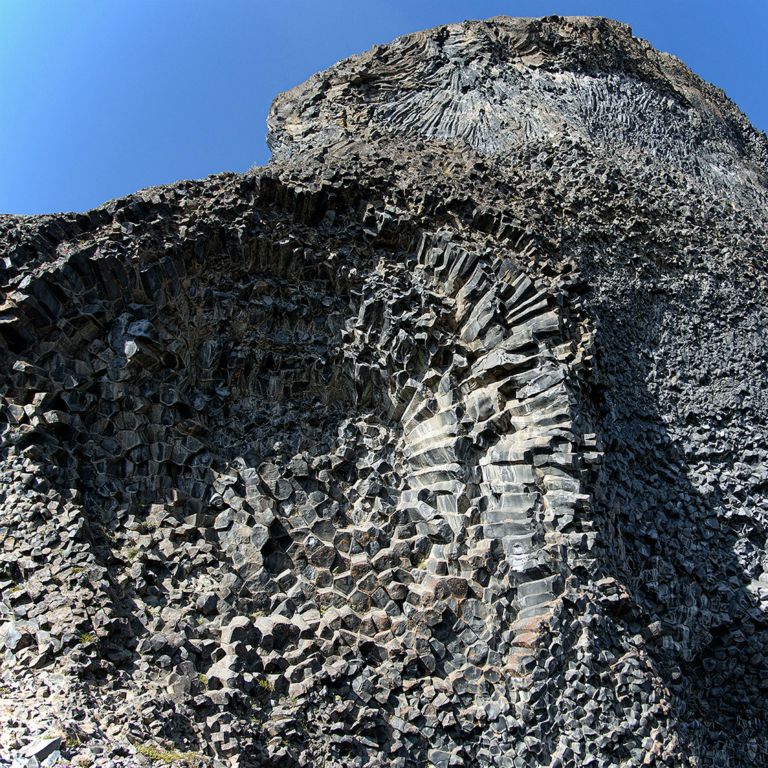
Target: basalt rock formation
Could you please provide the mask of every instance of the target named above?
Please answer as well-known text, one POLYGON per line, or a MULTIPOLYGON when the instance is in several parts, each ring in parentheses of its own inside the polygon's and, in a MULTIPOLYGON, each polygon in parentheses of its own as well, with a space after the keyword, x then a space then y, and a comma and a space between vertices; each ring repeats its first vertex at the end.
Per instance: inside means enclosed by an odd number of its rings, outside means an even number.
POLYGON ((768 214, 768 143, 724 95, 614 21, 553 17, 466 22, 411 35, 342 62, 275 100, 269 119, 270 165, 147 190, 82 214, 2 218, 0 559, 2 675, 0 764, 50 765, 58 757, 123 767, 157 761, 249 766, 768 766, 768 214))

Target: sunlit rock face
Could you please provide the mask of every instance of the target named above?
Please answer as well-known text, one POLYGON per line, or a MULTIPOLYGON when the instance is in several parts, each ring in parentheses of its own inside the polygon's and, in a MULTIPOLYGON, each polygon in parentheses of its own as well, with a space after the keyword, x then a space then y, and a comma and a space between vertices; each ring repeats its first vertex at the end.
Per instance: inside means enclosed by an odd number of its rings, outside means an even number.
POLYGON ((514 162, 538 140, 552 144, 568 139, 594 144, 608 156, 662 162, 669 171, 682 170, 732 198, 734 185, 765 189, 766 145, 744 117, 716 89, 695 77, 680 61, 631 36, 628 26, 602 19, 581 17, 533 19, 501 17, 486 21, 453 25, 406 36, 336 65, 276 99, 270 117, 270 145, 278 157, 312 146, 334 146, 350 136, 441 141, 470 148, 482 155, 499 156, 505 163, 514 162))
POLYGON ((0 362, 3 699, 0 751, 60 752, 67 761, 102 754, 125 767, 147 758, 253 766, 753 766, 766 762, 767 469, 766 142, 724 95, 614 21, 554 17, 540 20, 499 18, 416 33, 344 61, 276 99, 269 120, 273 161, 265 168, 143 191, 85 214, 2 219, 0 362))

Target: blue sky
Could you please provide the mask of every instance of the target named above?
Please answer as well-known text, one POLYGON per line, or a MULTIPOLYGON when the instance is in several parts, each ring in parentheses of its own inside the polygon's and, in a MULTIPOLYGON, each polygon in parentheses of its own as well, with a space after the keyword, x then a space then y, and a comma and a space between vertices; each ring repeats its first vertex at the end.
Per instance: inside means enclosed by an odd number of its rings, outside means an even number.
POLYGON ((554 0, 27 0, 0 0, 0 213, 37 213, 86 209, 147 186, 228 170, 241 171, 269 160, 265 140, 267 110, 274 96, 340 59, 408 32, 449 22, 498 15, 537 16, 553 14, 610 16, 631 24, 636 34, 649 40, 655 47, 678 55, 697 73, 725 90, 760 130, 768 130, 768 107, 765 96, 768 65, 768 0, 554 0))

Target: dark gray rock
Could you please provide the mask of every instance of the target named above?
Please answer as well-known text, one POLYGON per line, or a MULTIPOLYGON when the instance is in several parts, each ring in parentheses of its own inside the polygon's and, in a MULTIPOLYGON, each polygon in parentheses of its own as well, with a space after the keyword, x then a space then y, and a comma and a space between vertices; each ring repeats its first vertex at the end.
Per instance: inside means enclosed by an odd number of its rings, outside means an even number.
POLYGON ((4 683, 0 745, 6 752, 43 737, 56 721, 69 735, 50 752, 133 766, 138 743, 220 765, 432 766, 753 766, 768 763, 766 684, 768 627, 766 289, 768 147, 732 103, 674 59, 635 39, 624 25, 598 18, 474 21, 417 33, 343 62, 277 98, 268 122, 274 158, 269 167, 143 191, 85 214, 0 218, 0 442, 0 604, 4 683))

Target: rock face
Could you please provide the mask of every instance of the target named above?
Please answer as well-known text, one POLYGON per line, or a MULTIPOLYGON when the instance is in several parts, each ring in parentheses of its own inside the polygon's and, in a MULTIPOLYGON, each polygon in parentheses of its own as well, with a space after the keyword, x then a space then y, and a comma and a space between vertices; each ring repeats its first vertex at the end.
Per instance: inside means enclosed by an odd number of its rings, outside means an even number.
POLYGON ((2 674, 0 757, 23 765, 93 757, 99 766, 155 761, 251 766, 752 766, 768 764, 768 278, 768 145, 726 97, 613 21, 554 17, 467 22, 408 36, 343 62, 276 99, 270 117, 270 166, 142 191, 85 214, 2 218, 0 561, 2 674))

